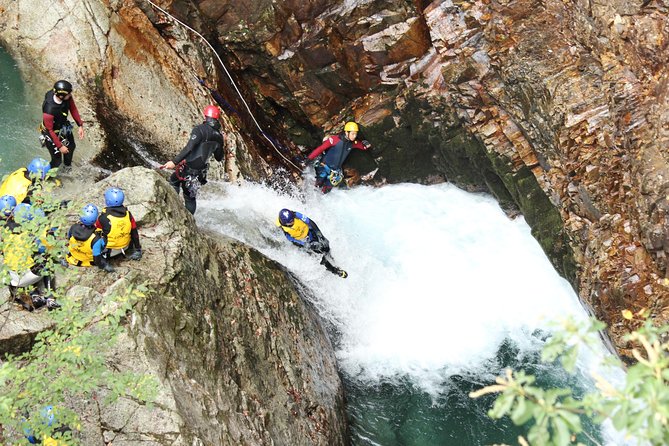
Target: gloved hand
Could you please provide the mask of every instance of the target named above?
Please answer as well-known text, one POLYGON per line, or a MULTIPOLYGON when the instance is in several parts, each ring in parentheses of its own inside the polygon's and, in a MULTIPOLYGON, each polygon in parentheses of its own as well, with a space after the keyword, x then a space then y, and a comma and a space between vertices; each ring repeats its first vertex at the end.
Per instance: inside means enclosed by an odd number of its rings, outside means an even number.
POLYGON ((361 142, 363 146, 364 146, 366 150, 368 150, 372 148, 372 144, 368 141, 366 140, 362 140, 361 142))
POLYGON ((102 269, 106 272, 108 273, 112 273, 116 271, 115 270, 110 264, 106 263, 105 263, 102 269))
POLYGON ((138 261, 139 260, 142 258, 142 253, 141 249, 138 249, 134 251, 129 255, 126 257, 129 259, 138 261))

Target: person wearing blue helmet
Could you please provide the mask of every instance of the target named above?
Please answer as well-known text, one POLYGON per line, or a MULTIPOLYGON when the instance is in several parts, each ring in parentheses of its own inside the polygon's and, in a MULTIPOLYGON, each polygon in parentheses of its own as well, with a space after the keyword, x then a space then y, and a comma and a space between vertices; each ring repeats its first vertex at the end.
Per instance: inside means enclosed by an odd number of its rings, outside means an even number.
POLYGON ((7 267, 10 277, 9 290, 13 299, 29 311, 45 306, 50 310, 60 308, 59 304, 52 295, 55 285, 54 278, 45 268, 45 259, 43 255, 46 251, 46 247, 40 239, 29 232, 21 230, 21 226, 31 221, 37 217, 44 217, 44 211, 24 203, 19 203, 6 221, 2 236, 4 240, 3 264, 7 267), (24 299, 17 291, 21 288, 30 290, 28 299, 24 299), (44 289, 44 296, 40 291, 44 289))
POLYGON ((44 180, 51 167, 47 161, 41 158, 34 158, 25 168, 21 168, 8 175, 0 186, 0 196, 10 195, 14 197, 17 202, 31 203, 32 194, 39 181, 44 180))
POLYGON ((114 269, 106 260, 103 255, 105 249, 106 243, 101 230, 95 227, 99 214, 98 208, 92 204, 87 204, 81 211, 79 222, 72 225, 68 231, 67 237, 68 241, 68 252, 65 258, 70 265, 88 267, 95 265, 107 272, 114 272, 114 269))
POLYGON ((45 446, 51 446, 66 445, 61 441, 59 441, 50 436, 43 433, 38 434, 35 430, 44 430, 44 428, 49 428, 51 435, 64 434, 72 431, 67 425, 59 425, 54 406, 48 405, 42 408, 39 413, 39 418, 38 425, 33 425, 33 427, 26 427, 24 430, 24 435, 27 441, 31 444, 41 444, 45 446), (43 438, 36 437, 39 435, 43 438))
POLYGON ((322 233, 314 221, 300 213, 285 208, 280 211, 275 225, 282 230, 285 237, 296 246, 303 248, 317 254, 322 254, 321 263, 330 272, 344 278, 348 277, 348 273, 333 265, 333 260, 330 255, 330 249, 329 242, 322 233))
POLYGON ((123 205, 125 196, 123 191, 119 188, 115 187, 111 187, 106 190, 104 195, 106 207, 101 212, 95 225, 97 228, 102 230, 102 234, 106 241, 106 246, 105 257, 111 257, 121 254, 132 260, 140 260, 142 256, 142 251, 136 222, 130 211, 123 205), (129 254, 125 251, 129 249, 129 254))
POLYGON ((8 195, 2 195, 0 198, 0 220, 5 220, 9 218, 14 208, 18 204, 14 196, 8 195))

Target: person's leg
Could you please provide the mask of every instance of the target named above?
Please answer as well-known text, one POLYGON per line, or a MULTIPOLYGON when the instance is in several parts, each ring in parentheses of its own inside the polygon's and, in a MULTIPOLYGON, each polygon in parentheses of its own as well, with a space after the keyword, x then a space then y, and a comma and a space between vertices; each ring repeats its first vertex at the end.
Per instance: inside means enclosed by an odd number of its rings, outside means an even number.
POLYGON ((173 172, 170 177, 169 180, 170 185, 174 188, 178 195, 180 193, 181 187, 180 187, 182 182, 180 181, 175 172, 173 172))
POLYGON ((63 163, 66 167, 70 167, 72 163, 74 150, 76 149, 76 144, 74 139, 74 135, 71 133, 67 136, 68 146, 67 144, 68 152, 68 153, 63 155, 64 161, 63 163))
POLYGON ((51 158, 50 164, 51 168, 55 168, 60 166, 62 162, 62 154, 55 145, 50 139, 45 139, 45 147, 48 151, 51 158))
POLYGON ((194 214, 197 206, 196 202, 196 198, 200 185, 199 180, 193 177, 188 177, 188 180, 182 183, 183 188, 183 192, 185 204, 186 209, 192 214, 194 214))

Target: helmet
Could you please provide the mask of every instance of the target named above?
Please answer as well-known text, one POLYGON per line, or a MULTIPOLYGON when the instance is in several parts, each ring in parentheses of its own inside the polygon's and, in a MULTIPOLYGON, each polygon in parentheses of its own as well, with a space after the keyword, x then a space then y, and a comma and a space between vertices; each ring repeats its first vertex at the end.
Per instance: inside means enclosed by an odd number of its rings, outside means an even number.
POLYGON ((328 178, 331 185, 336 187, 340 184, 343 179, 343 175, 341 171, 336 169, 332 169, 329 174, 328 178))
POLYGON ((91 204, 87 204, 82 210, 80 214, 80 222, 85 225, 90 226, 94 225, 98 217, 99 213, 98 209, 95 205, 91 204))
POLYGON ((65 80, 58 80, 54 85, 53 90, 56 95, 66 95, 71 93, 73 88, 72 87, 71 83, 65 80))
POLYGON ((293 211, 284 208, 280 211, 279 216, 279 220, 282 226, 290 226, 294 223, 295 214, 293 211))
POLYGON ((9 195, 5 195, 0 198, 0 212, 4 217, 8 217, 17 204, 16 200, 13 196, 9 195))
POLYGON ((219 119, 220 117, 220 109, 216 106, 212 105, 208 105, 210 106, 205 107, 203 111, 204 116, 208 118, 219 119))
POLYGON ((35 215, 30 204, 23 203, 19 203, 14 207, 13 212, 14 221, 18 223, 27 222, 33 220, 35 215))
POLYGON ((113 187, 106 190, 104 195, 105 201, 106 206, 114 207, 115 206, 121 206, 124 201, 124 194, 122 190, 116 187, 113 187))
POLYGON ((35 175, 39 174, 41 176, 41 180, 45 178, 47 173, 51 167, 48 161, 42 158, 34 158, 27 166, 27 170, 31 175, 35 175))
POLYGON ((344 129, 345 132, 358 132, 359 130, 358 124, 354 122, 350 121, 345 124, 344 129))

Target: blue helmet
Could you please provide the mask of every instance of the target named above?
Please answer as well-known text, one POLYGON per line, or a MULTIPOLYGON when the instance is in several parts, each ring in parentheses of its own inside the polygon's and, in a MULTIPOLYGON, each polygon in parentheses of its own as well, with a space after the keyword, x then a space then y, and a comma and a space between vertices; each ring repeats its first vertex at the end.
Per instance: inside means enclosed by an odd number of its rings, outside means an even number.
POLYGON ((82 210, 80 214, 80 222, 85 225, 90 226, 94 225, 98 217, 99 213, 98 209, 95 205, 91 204, 87 204, 82 210))
POLYGON ((17 204, 16 200, 13 196, 9 195, 5 195, 0 198, 0 212, 4 217, 8 217, 17 204))
POLYGON ((28 164, 27 168, 28 172, 32 175, 39 175, 43 179, 45 178, 47 173, 51 167, 48 161, 42 158, 35 158, 28 164))
POLYGON ((279 220, 282 226, 290 226, 294 223, 295 214, 293 211, 284 208, 280 211, 279 216, 279 220))
POLYGON ((31 221, 34 217, 34 213, 30 204, 22 203, 18 203, 13 210, 13 217, 15 222, 19 223, 31 221))
POLYGON ((123 205, 124 199, 124 194, 122 190, 116 187, 113 187, 106 190, 104 195, 105 199, 106 206, 112 207, 119 206, 123 205))

